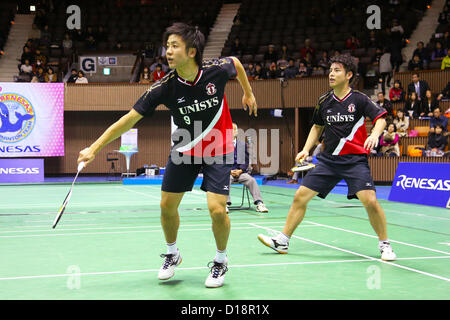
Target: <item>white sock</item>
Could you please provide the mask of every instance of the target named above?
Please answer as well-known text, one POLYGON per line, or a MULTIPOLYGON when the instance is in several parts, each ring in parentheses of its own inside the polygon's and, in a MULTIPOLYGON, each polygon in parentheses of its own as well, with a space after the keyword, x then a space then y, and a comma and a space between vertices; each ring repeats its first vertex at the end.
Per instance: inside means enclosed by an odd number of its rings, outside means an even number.
POLYGON ((288 236, 281 232, 274 238, 277 240, 281 243, 289 243, 289 239, 290 239, 288 236))
POLYGON ((226 250, 224 250, 222 251, 217 249, 216 251, 216 255, 214 259, 214 261, 218 262, 219 263, 224 263, 226 260, 226 250))
POLYGON ((178 250, 176 246, 176 242, 172 242, 174 243, 167 244, 167 254, 175 254, 179 251, 178 250))

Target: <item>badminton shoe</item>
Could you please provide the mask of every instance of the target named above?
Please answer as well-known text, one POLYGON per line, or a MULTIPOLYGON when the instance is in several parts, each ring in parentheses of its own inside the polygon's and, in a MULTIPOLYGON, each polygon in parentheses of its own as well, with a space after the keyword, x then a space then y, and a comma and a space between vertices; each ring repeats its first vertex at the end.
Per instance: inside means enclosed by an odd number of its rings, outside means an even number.
POLYGON ((210 267, 210 272, 205 282, 205 286, 208 288, 215 288, 223 286, 225 275, 225 274, 228 270, 227 265, 228 263, 227 258, 224 263, 219 263, 215 261, 209 262, 208 265, 209 269, 210 267))
POLYGON ((258 238, 260 242, 281 254, 286 254, 288 253, 288 249, 289 243, 280 243, 278 239, 269 237, 259 233, 258 238))
POLYGON ((165 259, 163 264, 159 271, 158 278, 161 280, 167 280, 174 276, 174 271, 176 266, 177 266, 182 263, 182 258, 180 253, 178 250, 176 254, 161 254, 161 257, 165 259))
POLYGON ((381 253, 381 259, 385 261, 392 261, 396 260, 397 257, 392 248, 389 242, 385 241, 379 244, 379 249, 381 253))
POLYGON ((259 202, 256 206, 256 210, 257 212, 266 213, 268 212, 268 209, 266 208, 264 203, 263 202, 259 202))

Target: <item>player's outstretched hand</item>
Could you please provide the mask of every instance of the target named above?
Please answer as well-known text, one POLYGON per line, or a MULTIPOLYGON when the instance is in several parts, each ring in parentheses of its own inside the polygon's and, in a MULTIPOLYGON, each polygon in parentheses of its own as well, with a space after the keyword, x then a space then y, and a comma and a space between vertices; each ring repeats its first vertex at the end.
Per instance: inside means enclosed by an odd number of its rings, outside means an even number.
POLYGON ((257 116, 257 106, 255 98, 252 92, 250 95, 244 95, 242 99, 242 102, 244 110, 247 110, 247 106, 249 109, 249 115, 251 115, 253 113, 256 118, 257 116))
POLYGON ((369 151, 370 151, 378 146, 378 138, 371 135, 366 139, 366 140, 364 144, 364 148, 369 151))
POLYGON ((95 155, 91 150, 90 148, 86 148, 81 151, 80 150, 79 156, 77 162, 78 164, 83 161, 85 162, 85 167, 91 162, 94 160, 95 156, 95 155))
POLYGON ((297 155, 295 159, 295 162, 299 162, 305 159, 305 158, 309 156, 309 152, 308 152, 304 150, 297 154, 297 155))

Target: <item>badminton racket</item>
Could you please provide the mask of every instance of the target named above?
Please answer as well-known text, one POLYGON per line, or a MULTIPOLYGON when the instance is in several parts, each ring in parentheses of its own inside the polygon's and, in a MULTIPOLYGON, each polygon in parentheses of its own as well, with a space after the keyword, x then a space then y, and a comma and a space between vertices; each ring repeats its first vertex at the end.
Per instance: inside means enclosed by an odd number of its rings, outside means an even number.
POLYGON ((55 219, 53 223, 53 229, 55 228, 59 221, 61 217, 64 212, 67 205, 71 197, 74 184, 78 176, 78 175, 84 167, 85 163, 84 162, 80 162, 77 169, 77 173, 73 181, 70 189, 63 202, 55 219))

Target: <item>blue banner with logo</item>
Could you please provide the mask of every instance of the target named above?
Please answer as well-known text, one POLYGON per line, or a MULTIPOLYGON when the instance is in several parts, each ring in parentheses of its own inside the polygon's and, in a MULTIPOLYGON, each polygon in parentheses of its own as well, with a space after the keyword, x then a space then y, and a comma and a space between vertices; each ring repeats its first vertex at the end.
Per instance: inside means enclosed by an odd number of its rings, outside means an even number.
POLYGON ((44 159, 15 159, 0 159, 0 183, 19 183, 40 182, 44 181, 44 159))
POLYGON ((447 207, 450 199, 450 163, 399 163, 397 169, 389 197, 389 201, 395 201, 442 207, 447 207))

